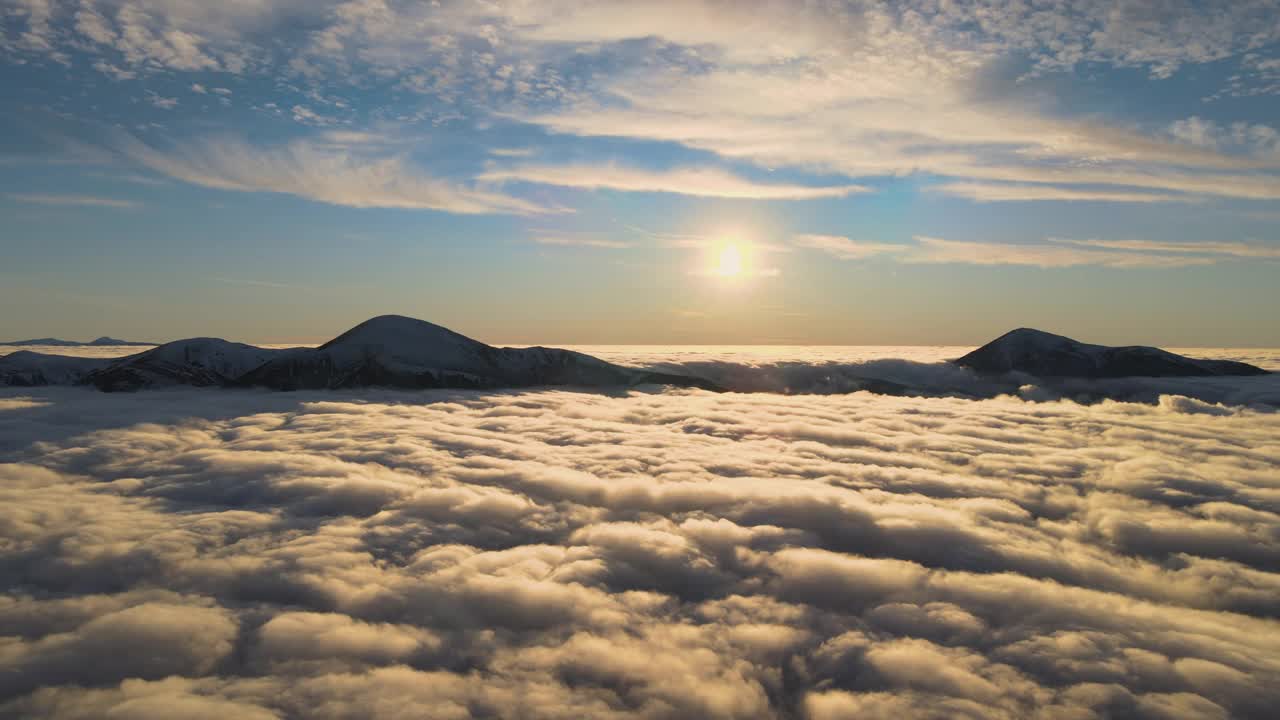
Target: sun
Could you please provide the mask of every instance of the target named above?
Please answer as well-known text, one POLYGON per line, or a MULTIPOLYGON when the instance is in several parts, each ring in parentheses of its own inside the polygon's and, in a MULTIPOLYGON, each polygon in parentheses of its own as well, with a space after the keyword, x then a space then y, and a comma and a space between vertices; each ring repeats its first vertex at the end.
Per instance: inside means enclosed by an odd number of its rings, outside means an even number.
POLYGON ((743 252, 740 246, 734 243, 726 243, 718 250, 714 274, 724 277, 736 277, 742 275, 744 268, 743 252))
POLYGON ((754 279, 762 277, 770 277, 777 274, 777 270, 759 267, 761 247, 755 240, 745 233, 740 232, 721 232, 714 235, 711 240, 703 245, 701 255, 695 267, 690 270, 693 274, 714 279, 715 286, 727 288, 741 288, 749 286, 754 279))

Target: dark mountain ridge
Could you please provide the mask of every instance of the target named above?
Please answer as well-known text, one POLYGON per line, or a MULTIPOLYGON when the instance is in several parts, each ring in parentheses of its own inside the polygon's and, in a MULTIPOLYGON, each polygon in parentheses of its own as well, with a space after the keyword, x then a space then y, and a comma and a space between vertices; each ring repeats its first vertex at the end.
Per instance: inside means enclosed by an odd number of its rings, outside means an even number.
POLYGON ((0 345, 19 346, 77 347, 124 346, 154 346, 155 343, 120 340, 106 336, 87 342, 72 341, 54 338, 43 338, 1 343, 0 345))
POLYGON ((1070 338, 1028 328, 1018 328, 954 361, 954 363, 983 374, 999 374, 1019 372, 1044 378, 1079 378, 1092 379, 1134 377, 1193 377, 1266 375, 1269 371, 1238 361, 1194 359, 1152 347, 1140 346, 1125 346, 1113 347, 1083 343, 1070 338))
MULTIPOLYGON (((717 369, 673 368, 667 372, 620 366, 579 352, 547 347, 507 348, 490 346, 434 324, 397 315, 374 317, 316 348, 270 349, 209 338, 180 340, 116 359, 84 358, 19 351, 0 358, 0 386, 89 385, 108 392, 175 386, 250 388, 292 390, 379 387, 407 389, 443 388, 490 389, 559 386, 621 388, 650 384, 752 392, 751 373, 771 370, 746 366, 747 383, 715 374, 717 369), (699 376, 708 371, 717 381, 699 376)), ((899 376, 880 377, 874 367, 831 370, 850 391, 865 390, 879 394, 987 397, 1018 391, 1030 375, 1041 379, 1034 384, 1072 398, 1149 399, 1157 394, 1143 378, 1201 378, 1269 374, 1263 369, 1240 362, 1188 358, 1155 348, 1094 346, 1050 333, 1025 328, 1012 331, 952 362, 966 371, 939 384, 936 371, 905 381, 899 376), (1139 378, 1137 386, 1117 382, 1124 378, 1139 378)))
POLYGON ((268 349, 211 338, 196 338, 171 342, 134 355, 116 359, 77 358, 22 351, 0 358, 0 384, 21 386, 71 384, 91 385, 108 392, 171 386, 260 387, 281 390, 387 387, 410 389, 429 388, 513 388, 551 385, 597 387, 624 387, 657 384, 720 390, 716 385, 702 378, 623 367, 577 352, 553 348, 496 348, 431 323, 401 316, 388 315, 370 319, 317 348, 268 349))

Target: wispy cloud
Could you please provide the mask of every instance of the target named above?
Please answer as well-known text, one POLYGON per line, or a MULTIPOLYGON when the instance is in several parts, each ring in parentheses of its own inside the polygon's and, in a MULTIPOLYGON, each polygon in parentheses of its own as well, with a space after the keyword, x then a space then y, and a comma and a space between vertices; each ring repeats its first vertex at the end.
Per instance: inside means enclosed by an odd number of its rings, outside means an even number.
MULTIPOLYGON (((1213 172, 1194 172, 1150 165, 1140 168, 1123 165, 1111 165, 1083 162, 1080 167, 1051 167, 987 166, 939 168, 939 174, 954 175, 967 175, 984 179, 1021 183, 1102 185, 1128 188, 1123 192, 1133 192, 1134 188, 1204 196, 1266 200, 1280 199, 1280 175, 1254 172, 1229 173, 1213 172)), ((1241 170, 1253 170, 1250 166, 1241 170)))
POLYGON ((81 173, 87 177, 99 178, 111 182, 125 182, 154 187, 160 187, 170 184, 169 180, 136 173, 117 171, 95 170, 85 170, 81 173))
POLYGON ((1057 240, 1057 241, 1081 246, 1123 250, 1166 253, 1184 253, 1245 258, 1280 258, 1280 246, 1255 243, 1212 241, 1202 242, 1177 242, 1142 240, 1121 240, 1088 239, 1084 240, 1057 240))
POLYGON ((490 148, 488 152, 492 155, 498 157, 523 158, 534 156, 535 152, 532 148, 490 148))
POLYGON ((1173 242, 1142 240, 1080 240, 1049 238, 1039 243, 1005 243, 953 240, 917 235, 911 244, 892 244, 858 241, 840 235, 796 235, 792 240, 795 246, 822 252, 842 260, 856 260, 883 255, 908 263, 1028 266, 1050 268, 1089 266, 1120 268, 1165 268, 1207 265, 1247 258, 1280 258, 1280 246, 1234 242, 1173 242))
POLYGON ((177 98, 165 97, 158 94, 152 91, 147 90, 147 98, 148 102, 157 108, 164 110, 172 110, 177 107, 180 103, 177 98))
POLYGON ((319 114, 312 110, 308 107, 300 104, 295 104, 290 110, 293 120, 302 124, 318 126, 328 126, 336 124, 337 121, 333 118, 319 114))
MULTIPOLYGON (((193 73, 170 86, 197 93, 202 107, 232 92, 212 78, 256 72, 286 84, 302 76, 354 88, 370 77, 395 90, 377 117, 422 121, 465 116, 515 118, 563 135, 665 142, 673 162, 706 165, 655 170, 590 163, 490 169, 481 182, 524 182, 572 188, 759 200, 837 199, 869 190, 860 177, 925 176, 936 192, 979 202, 1173 203, 1214 197, 1280 200, 1278 136, 1270 126, 1191 117, 1147 122, 1053 106, 1009 85, 992 89, 992 69, 1026 59, 1031 76, 1091 63, 1169 79, 1182 67, 1236 57, 1241 70, 1275 68, 1274 2, 1179 3, 1145 12, 1110 10, 1106 3, 1034 6, 1016 2, 884 3, 657 2, 411 3, 269 0, 240 3, 144 2, 72 3, 33 0, 14 6, 0 39, 5 52, 66 60, 68 53, 86 53, 87 64, 122 83, 154 72, 193 73), (786 184, 740 169, 748 165, 836 176, 821 187, 794 175, 786 184), (305 40, 277 30, 306 26, 305 40)), ((558 210, 489 187, 409 159, 414 144, 400 137, 375 153, 308 143, 257 149, 218 140, 146 159, 191 183, 246 191, 281 192, 337 205, 531 214, 558 210)), ((350 119, 312 92, 309 100, 273 98, 275 113, 312 127, 350 119)), ((533 136, 485 134, 494 162, 527 162, 533 136)), ((180 101, 143 88, 137 109, 156 116, 180 101)), ((1274 80, 1260 81, 1259 92, 1276 93, 1274 80)), ((1254 82, 1244 71, 1229 82, 1254 82)))
POLYGON ((284 193, 328 204, 362 208, 393 208, 435 210, 464 214, 504 213, 529 215, 563 211, 504 194, 470 187, 428 175, 415 167, 401 155, 387 155, 374 148, 367 153, 359 149, 298 141, 281 146, 259 148, 232 138, 217 138, 197 141, 161 150, 129 136, 121 136, 116 146, 126 158, 155 172, 192 184, 224 190, 284 193))
POLYGON ((132 209, 141 207, 140 203, 131 200, 87 195, 48 194, 34 193, 8 193, 5 197, 18 202, 51 206, 69 206, 132 209))
POLYGON ((533 242, 540 245, 582 247, 604 249, 624 249, 632 247, 629 243, 621 241, 592 237, 577 237, 558 235, 546 235, 533 238, 533 242))
POLYGON ((705 197, 772 200, 795 200, 840 197, 871 191, 867 187, 859 185, 821 186, 758 183, 715 168, 681 168, 657 171, 611 165, 575 165, 553 166, 542 165, 490 170, 480 175, 480 180, 496 182, 516 181, 595 190, 602 189, 635 192, 669 193, 705 197))
POLYGON ((325 130, 313 136, 312 142, 318 145, 323 145, 339 147, 358 147, 369 148, 374 147, 385 148, 399 144, 391 134, 382 132, 363 130, 325 130))
POLYGON ((794 237, 791 242, 800 247, 820 251, 837 258, 848 260, 863 259, 878 255, 900 253, 911 248, 902 245, 859 241, 843 236, 812 234, 802 234, 794 237))
POLYGON ((122 81, 135 79, 138 75, 136 71, 124 69, 104 61, 98 60, 93 63, 92 67, 115 81, 122 81))
POLYGON ((1274 168, 1277 162, 1246 156, 1234 156, 1181 143, 1148 139, 1136 134, 1029 115, 1025 109, 976 106, 957 110, 935 107, 938 97, 954 97, 955 89, 928 88, 938 80, 902 78, 902 83, 918 90, 893 100, 869 98, 826 99, 810 112, 803 107, 793 109, 804 117, 777 116, 778 103, 765 100, 789 89, 791 78, 713 73, 693 79, 678 77, 668 85, 621 91, 633 98, 631 107, 601 107, 589 103, 524 118, 558 132, 584 136, 616 136, 678 143, 689 148, 770 167, 819 168, 853 177, 924 172, 971 183, 951 188, 957 193, 984 200, 1023 199, 1170 201, 1174 194, 1261 199, 1280 199, 1280 176, 1259 169, 1274 168), (1109 186, 1118 190, 1078 189, 1071 186, 1109 186), (988 147, 980 154, 971 149, 974 143, 988 147), (1054 186, 1055 190, 1029 188, 1031 184, 1054 186), (856 101, 860 110, 851 112, 847 106, 856 101))
MULTIPOLYGON (((1190 118, 1152 128, 1118 118, 1078 121, 1059 109, 1012 91, 997 100, 980 92, 991 72, 1012 57, 1030 62, 1030 74, 1070 70, 1081 63, 1139 70, 1155 78, 1170 78, 1182 67, 1238 56, 1241 70, 1277 68, 1269 52, 1279 38, 1271 0, 1225 3, 1177 3, 1147 12, 1113 10, 1105 3, 1030 6, 1017 2, 783 4, 692 0, 686 2, 394 3, 270 0, 231 4, 124 1, 77 7, 43 0, 17 4, 0 43, 15 54, 44 54, 65 63, 71 51, 100 53, 116 64, 96 63, 99 71, 122 81, 155 70, 242 74, 255 69, 279 78, 379 78, 406 93, 442 100, 437 118, 476 110, 524 120, 561 134, 669 142, 756 166, 824 171, 852 178, 921 173, 957 180, 936 190, 983 202, 1043 200, 1143 203, 1180 201, 1192 196, 1280 199, 1276 130, 1267 126, 1190 118), (611 53, 652 37, 664 50, 643 55, 644 72, 620 71, 611 53), (280 28, 313 27, 302 42, 288 43, 280 28)), ((761 199, 839 197, 866 189, 861 186, 769 185, 699 168, 661 172, 634 170, 569 167, 492 170, 491 177, 576 187, 761 199)), ((1257 83, 1232 94, 1280 94, 1274 76, 1240 71, 1228 83, 1257 83)), ((316 106, 281 101, 280 114, 310 125, 331 122, 316 106)), ((192 92, 229 93, 199 74, 192 92)), ((497 147, 494 157, 524 157, 526 150, 497 147)), ((178 101, 151 93, 145 98, 164 109, 178 101)))
POLYGON ((1087 248, 1054 243, 1028 244, 993 243, 949 240, 923 236, 916 236, 917 247, 903 259, 909 263, 951 263, 981 265, 1014 265, 1053 268, 1084 266, 1096 266, 1116 268, 1167 268, 1214 264, 1218 258, 1168 255, 1145 252, 1126 252, 1087 248))
POLYGON ((1039 201, 1077 201, 1137 203, 1196 202, 1200 199, 1193 196, 1105 189, 1084 189, 1050 185, 1006 184, 967 182, 957 182, 933 186, 932 191, 982 202, 1039 201))
POLYGON ((1069 68, 1085 57, 1131 67, 1144 67, 1162 78, 1184 63, 1205 62, 1246 46, 1260 18, 1249 10, 1201 13, 1190 9, 1153 14, 1144 30, 1120 13, 1036 11, 1003 5, 980 30, 956 25, 977 8, 936 14, 886 3, 822 9, 806 7, 783 15, 749 3, 737 18, 719 16, 711 3, 695 3, 676 20, 654 12, 620 10, 629 20, 607 28, 600 20, 601 6, 573 21, 538 30, 554 37, 661 37, 675 43, 717 47, 702 71, 691 74, 679 66, 609 78, 599 95, 580 97, 557 108, 526 113, 524 119, 563 134, 665 141, 763 166, 820 169, 855 177, 922 172, 977 184, 950 186, 951 193, 983 201, 1039 200, 1133 202, 1171 202, 1180 194, 1265 199, 1280 198, 1277 158, 1196 144, 1168 135, 1162 127, 1145 131, 1120 122, 1067 119, 1038 103, 975 96, 983 72, 1009 53, 1032 53, 1041 70, 1069 68), (1185 35, 1186 46, 1157 43, 1150 32, 1155 26, 1170 37, 1185 35), (1219 35, 1190 30, 1188 14, 1219 35), (776 42, 760 38, 759 27, 773 28, 776 42), (1112 191, 1070 185, 1113 186, 1112 191), (1041 182, 1054 188, 1023 187, 1041 182), (974 44, 975 32, 988 42, 974 44), (761 63, 761 57, 788 62, 761 63))

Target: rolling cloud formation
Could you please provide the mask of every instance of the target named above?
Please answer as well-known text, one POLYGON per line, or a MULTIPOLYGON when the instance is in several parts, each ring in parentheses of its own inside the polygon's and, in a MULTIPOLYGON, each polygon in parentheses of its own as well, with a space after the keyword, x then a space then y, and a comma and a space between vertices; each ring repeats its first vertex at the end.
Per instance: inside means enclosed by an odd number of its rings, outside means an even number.
POLYGON ((1280 702, 1280 414, 1171 395, 1149 404, 831 395, 521 392, 338 393, 160 392, 123 397, 52 387, 0 395, 0 717, 474 718, 678 718, 1008 717, 1262 718, 1280 702))

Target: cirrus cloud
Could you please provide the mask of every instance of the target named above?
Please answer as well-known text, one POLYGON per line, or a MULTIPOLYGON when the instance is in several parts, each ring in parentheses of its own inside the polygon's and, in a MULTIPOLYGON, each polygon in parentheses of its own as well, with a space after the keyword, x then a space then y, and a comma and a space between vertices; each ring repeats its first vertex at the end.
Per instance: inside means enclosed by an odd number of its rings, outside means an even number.
POLYGON ((1070 201, 1143 203, 1194 202, 1195 197, 1145 192, 1128 192, 1120 190, 1094 190, 1048 185, 1007 184, 962 182, 964 183, 947 183, 931 188, 936 192, 983 202, 1048 201, 1070 201))
POLYGON ((260 148, 232 138, 213 138, 161 150, 129 136, 118 136, 117 149, 129 161, 155 172, 184 182, 217 189, 244 192, 258 191, 288 194, 328 204, 362 208, 426 209, 465 214, 506 213, 523 215, 562 212, 560 208, 551 208, 501 193, 470 187, 422 173, 402 156, 361 152, 359 147, 296 141, 280 147, 260 148))
POLYGON ((859 260, 879 256, 890 256, 907 263, 1029 266, 1047 268, 1062 268, 1088 266, 1119 268, 1172 268, 1207 265, 1250 258, 1266 260, 1280 257, 1280 249, 1269 244, 1213 241, 1197 242, 1176 242, 1141 240, 1068 239, 1050 238, 1038 244, 965 241, 923 236, 913 237, 913 244, 892 244, 857 241, 842 236, 802 234, 792 237, 793 244, 844 260, 859 260))
POLYGON ((8 193, 4 196, 19 203, 53 206, 110 208, 121 209, 132 209, 140 207, 140 203, 124 199, 86 195, 31 193, 8 193))
MULTIPOLYGON (((1152 5, 1139 0, 1040 7, 1000 1, 817 4, 783 10, 769 2, 622 3, 617 0, 424 4, 329 0, 315 3, 273 0, 214 7, 163 0, 117 0, 92 4, 61 0, 31 0, 12 8, 0 46, 24 62, 44 55, 66 63, 72 53, 86 53, 93 66, 120 82, 158 71, 203 73, 195 85, 208 88, 208 73, 266 74, 286 84, 303 77, 339 95, 352 86, 379 86, 431 99, 427 107, 380 108, 378 116, 440 120, 496 116, 519 119, 557 133, 661 141, 765 167, 827 172, 854 178, 922 173, 949 180, 942 191, 984 201, 1032 200, 1166 202, 1182 197, 1280 199, 1273 127, 1185 114, 1154 127, 1134 118, 1081 114, 998 78, 1013 72, 1029 87, 1045 74, 1074 72, 1081 64, 1145 72, 1153 81, 1172 82, 1182 68, 1225 61, 1238 67, 1221 92, 1234 95, 1274 93, 1275 0, 1152 5)), ((719 170, 684 169, 667 178, 592 166, 596 179, 575 181, 567 170, 539 168, 495 172, 538 174, 531 182, 741 197, 840 197, 836 188, 794 187, 751 189, 719 170)), ((311 106, 291 103, 296 117, 308 123, 329 122, 311 106)))
POLYGON ((791 242, 800 247, 820 251, 837 258, 847 260, 862 259, 878 255, 898 253, 908 249, 904 246, 884 243, 878 243, 858 241, 842 236, 807 234, 802 234, 794 237, 791 242))
POLYGON ((758 183, 715 168, 679 168, 657 171, 611 165, 566 165, 562 166, 526 166, 486 171, 479 176, 481 181, 500 182, 514 181, 595 190, 602 189, 629 192, 655 192, 730 199, 793 200, 846 197, 852 194, 870 192, 870 188, 858 185, 813 186, 758 183))

